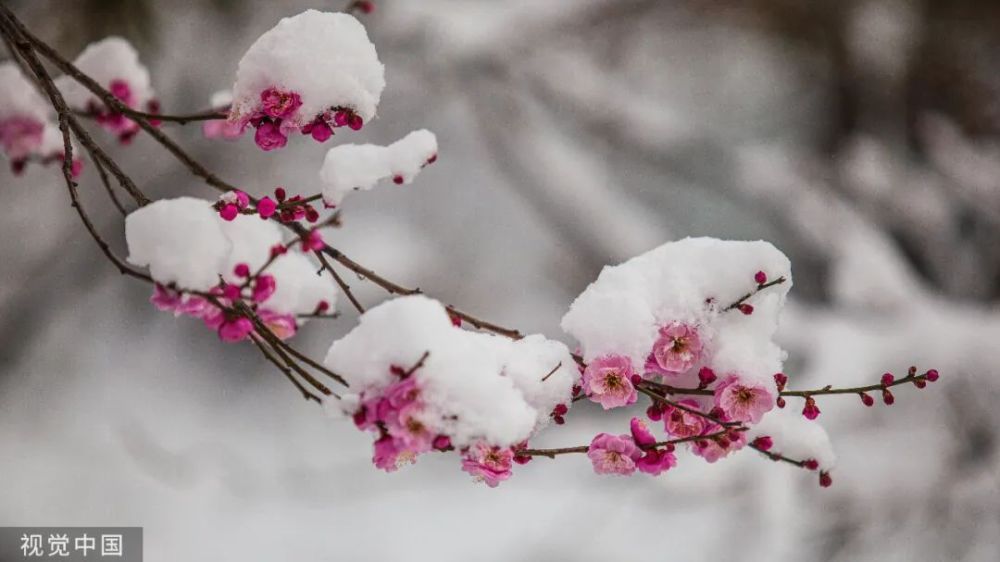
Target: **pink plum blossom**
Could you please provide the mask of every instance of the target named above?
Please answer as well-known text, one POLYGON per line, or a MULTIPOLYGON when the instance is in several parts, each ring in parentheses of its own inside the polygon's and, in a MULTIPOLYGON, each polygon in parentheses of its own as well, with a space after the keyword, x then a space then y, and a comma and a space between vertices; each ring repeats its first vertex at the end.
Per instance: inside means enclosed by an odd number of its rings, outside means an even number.
MULTIPOLYGON (((692 453, 703 458, 709 463, 713 463, 744 447, 747 442, 746 431, 742 432, 731 432, 725 436, 721 436, 713 439, 707 439, 696 441, 691 443, 691 449, 692 453)), ((723 429, 718 425, 709 422, 703 434, 707 435, 717 433, 723 429)))
MULTIPOLYGON (((702 434, 705 428, 706 420, 702 417, 679 408, 669 407, 663 416, 665 429, 673 438, 685 438, 702 434)), ((701 411, 699 403, 692 399, 679 400, 678 404, 694 411, 701 411)))
MULTIPOLYGON (((821 413, 813 397, 807 397, 805 403, 802 413, 804 417, 810 420, 815 420, 821 413)), ((886 388, 883 393, 887 393, 889 392, 886 388)), ((891 401, 887 401, 886 404, 891 404, 891 401)), ((892 396, 890 392, 888 396, 892 396)))
POLYGON ((171 291, 158 283, 154 284, 154 292, 149 301, 159 310, 173 312, 177 310, 181 302, 180 294, 171 291))
POLYGON ((237 342, 246 339, 253 330, 253 323, 249 318, 243 317, 236 317, 238 318, 228 319, 222 322, 218 329, 218 335, 223 341, 230 342, 237 342))
POLYGON ((646 370, 664 375, 675 375, 685 372, 693 366, 701 356, 703 346, 697 328, 684 323, 674 322, 660 329, 658 338, 654 344, 645 366, 646 370))
POLYGON ((131 88, 126 80, 116 79, 111 81, 109 87, 109 91, 124 104, 131 107, 133 102, 131 88))
POLYGON ((269 299, 274 293, 276 289, 276 280, 272 275, 266 274, 260 274, 256 279, 253 286, 252 295, 253 302, 262 303, 269 299))
POLYGON ((592 400, 601 404, 604 410, 627 405, 637 402, 637 393, 632 383, 632 378, 634 374, 630 360, 625 357, 617 355, 607 355, 594 360, 589 363, 583 373, 583 389, 592 400))
POLYGON ((469 448, 462 460, 462 470, 472 475, 475 480, 484 482, 490 487, 495 487, 501 482, 508 479, 512 474, 511 470, 514 454, 511 448, 492 446, 479 442, 469 448))
POLYGON ((267 219, 274 215, 278 205, 269 197, 265 196, 258 201, 257 208, 260 218, 267 219))
POLYGON ((301 98, 299 94, 295 92, 286 92, 273 87, 265 90, 260 95, 263 113, 270 117, 278 119, 284 119, 292 116, 302 104, 301 98))
POLYGON ((629 475, 635 472, 636 466, 636 460, 642 456, 642 452, 628 435, 617 436, 605 433, 600 433, 594 438, 589 446, 587 455, 592 462, 595 472, 599 474, 608 474, 629 475))
POLYGON ((657 449, 648 449, 640 458, 635 461, 636 466, 641 472, 655 476, 660 474, 676 466, 677 462, 676 456, 670 451, 657 449))
POLYGON ((764 414, 771 410, 775 405, 775 395, 762 384, 750 382, 736 375, 729 375, 716 386, 714 393, 715 405, 723 411, 729 420, 753 423, 759 423, 764 414))
POLYGON ((310 134, 314 140, 321 143, 326 141, 334 134, 332 129, 328 123, 321 116, 311 123, 307 124, 300 129, 303 134, 310 134))
POLYGON ((302 238, 301 245, 303 251, 318 251, 323 249, 325 245, 321 232, 318 230, 311 230, 307 235, 302 238))
POLYGON ((414 454, 401 450, 397 447, 393 438, 387 435, 385 435, 374 442, 374 449, 373 462, 376 467, 387 472, 392 472, 396 470, 406 463, 410 463, 414 462, 414 454))
POLYGON ((393 418, 394 424, 389 430, 402 448, 415 454, 426 452, 432 449, 436 434, 429 430, 421 418, 424 409, 423 404, 414 402, 400 409, 393 418))
POLYGON ((278 126, 270 122, 263 122, 257 128, 255 135, 255 142, 263 151, 270 151, 284 147, 287 143, 287 137, 283 134, 278 126))
POLYGON ((258 312, 258 316, 271 332, 281 340, 286 340, 292 337, 296 334, 298 326, 295 317, 289 314, 281 314, 262 307, 258 312))
POLYGON ((202 124, 202 133, 205 138, 210 139, 236 140, 242 136, 245 129, 246 123, 232 122, 225 119, 216 119, 207 121, 202 124))
POLYGON ((37 150, 41 145, 44 126, 41 122, 26 116, 13 116, 0 121, 0 142, 6 155, 12 160, 19 160, 27 157, 37 150))
POLYGON ((638 446, 649 446, 654 444, 656 440, 646 424, 640 419, 636 417, 632 417, 630 424, 630 429, 633 440, 638 446))

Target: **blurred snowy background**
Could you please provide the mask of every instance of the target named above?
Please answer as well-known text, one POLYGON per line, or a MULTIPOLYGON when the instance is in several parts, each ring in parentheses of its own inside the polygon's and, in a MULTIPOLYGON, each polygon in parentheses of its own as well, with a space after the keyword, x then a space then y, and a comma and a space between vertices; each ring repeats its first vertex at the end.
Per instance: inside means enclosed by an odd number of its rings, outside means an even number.
MULTIPOLYGON (((571 560, 644 559, 847 560, 997 560, 1000 556, 1000 461, 997 454, 1000 354, 1000 5, 983 0, 854 0, 839 2, 657 0, 379 0, 376 13, 364 19, 388 72, 380 115, 359 136, 382 143, 424 126, 438 133, 442 158, 409 188, 384 188, 349 201, 344 227, 327 239, 374 269, 490 319, 559 338, 558 318, 601 268, 674 238, 695 235, 771 240, 791 257, 796 281, 782 334, 793 386, 851 385, 914 365, 939 368, 943 381, 924 391, 899 391, 896 406, 864 409, 854 396, 821 401, 822 418, 841 456, 833 488, 820 490, 814 474, 772 464, 749 450, 711 467, 685 454, 678 469, 659 479, 596 477, 583 456, 532 462, 496 491, 472 483, 453 457, 425 456, 418 464, 387 476, 370 466, 370 438, 308 403, 248 345, 222 345, 192 320, 175 320, 147 305, 148 287, 117 276, 75 219, 57 170, 33 167, 20 179, 0 170, 0 385, 0 525, 142 525, 148 560, 571 560)), ((340 9, 342 2, 283 1, 7 0, 33 30, 69 56, 106 34, 123 34, 138 46, 168 113, 204 110, 213 91, 229 87, 242 50, 280 18, 310 7, 340 9)), ((325 147, 296 137, 285 150, 262 154, 247 137, 235 144, 203 140, 197 125, 164 127, 224 177, 259 195, 281 184, 293 192, 312 193, 325 147)), ((126 149, 97 133, 148 193, 214 195, 143 136, 126 149)), ((580 404, 565 427, 549 430, 537 445, 576 445, 610 424, 591 404, 580 404)), ((309 325, 298 342, 318 355, 356 320, 347 303, 342 319, 309 325)), ((121 224, 90 173, 82 190, 107 236, 122 248, 121 224)), ((359 292, 369 304, 385 297, 375 289, 359 292)))

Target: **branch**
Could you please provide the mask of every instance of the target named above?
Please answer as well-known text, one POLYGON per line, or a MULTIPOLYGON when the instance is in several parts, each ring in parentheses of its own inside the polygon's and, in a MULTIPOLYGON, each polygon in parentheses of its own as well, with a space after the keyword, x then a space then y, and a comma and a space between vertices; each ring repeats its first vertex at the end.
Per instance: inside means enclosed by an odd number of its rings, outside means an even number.
MULTIPOLYGON (((219 120, 224 120, 228 118, 227 114, 214 109, 183 115, 175 115, 143 112, 131 108, 126 112, 122 112, 134 120, 140 119, 177 123, 183 125, 192 122, 219 120)), ((74 114, 78 116, 90 119, 94 119, 98 117, 97 113, 89 111, 74 110, 74 114)), ((119 104, 123 107, 129 107, 123 104, 119 104)), ((116 107, 115 111, 119 111, 116 107)))
MULTIPOLYGON (((645 450, 691 442, 715 439, 726 435, 733 431, 747 431, 746 427, 733 430, 724 430, 709 434, 686 437, 657 442, 649 445, 636 445, 641 449, 645 450)), ((586 453, 589 451, 589 445, 582 446, 545 449, 522 449, 514 451, 515 455, 520 456, 543 456, 554 459, 556 456, 565 454, 586 453)))
MULTIPOLYGON (((72 206, 76 211, 88 232, 105 256, 118 268, 119 272, 148 282, 154 282, 148 274, 137 270, 128 265, 111 251, 109 244, 103 239, 79 200, 78 185, 72 176, 73 150, 70 129, 74 130, 83 145, 88 143, 90 137, 83 137, 77 131, 79 127, 72 116, 61 94, 55 86, 51 77, 44 68, 29 45, 17 36, 16 30, 12 30, 5 19, 0 19, 4 23, 0 29, 20 53, 26 63, 38 80, 57 112, 60 130, 64 140, 64 154, 62 168, 63 175, 70 197, 72 206)), ((1 4, 0 9, 7 10, 1 4)))
POLYGON ((731 422, 723 421, 711 415, 683 405, 665 398, 649 389, 645 387, 646 381, 636 386, 636 390, 648 396, 654 400, 707 420, 722 427, 738 427, 742 425, 740 422, 731 422))
POLYGON ((784 283, 787 279, 783 276, 779 277, 779 278, 760 284, 753 290, 745 294, 729 305, 722 309, 722 312, 727 312, 738 308, 749 299, 761 291, 773 286, 784 283))
MULTIPOLYGON (((43 55, 64 72, 72 77, 102 100, 112 110, 125 114, 134 119, 141 128, 148 133, 196 176, 200 177, 209 185, 222 192, 236 190, 235 186, 221 179, 188 154, 170 138, 149 123, 149 117, 126 106, 112 94, 61 56, 50 46, 40 39, 29 33, 8 8, 0 4, 0 11, 23 36, 43 55)), ((410 289, 381 276, 373 270, 362 265, 331 246, 325 245, 322 252, 345 267, 393 294, 400 295, 422 294, 421 289, 410 289)), ((452 305, 446 305, 449 313, 479 329, 488 331, 514 339, 519 339, 523 336, 518 330, 504 327, 498 324, 490 322, 463 311, 452 305)), ((307 229, 297 223, 283 224, 301 236, 307 229)), ((160 117, 154 115, 150 118, 156 119, 160 117)))
POLYGON ((814 396, 825 395, 858 394, 883 390, 896 386, 913 383, 920 381, 928 381, 928 373, 917 375, 915 367, 911 367, 909 374, 905 377, 898 379, 894 379, 890 384, 876 384, 858 387, 842 388, 834 388, 829 385, 819 389, 812 390, 782 391, 779 395, 807 398, 814 396))
POLYGON ((275 365, 302 394, 305 400, 313 400, 318 403, 322 403, 321 399, 307 390, 294 376, 288 366, 284 363, 268 348, 266 343, 257 335, 251 334, 251 340, 268 361, 275 365))

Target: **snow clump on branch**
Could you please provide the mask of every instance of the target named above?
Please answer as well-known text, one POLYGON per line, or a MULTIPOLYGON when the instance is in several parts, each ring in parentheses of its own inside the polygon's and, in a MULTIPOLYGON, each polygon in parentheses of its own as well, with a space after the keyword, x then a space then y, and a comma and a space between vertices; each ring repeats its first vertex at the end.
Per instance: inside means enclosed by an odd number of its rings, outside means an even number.
POLYGON ((264 151, 284 147, 290 134, 296 131, 310 135, 319 142, 327 141, 335 128, 346 126, 356 131, 374 117, 385 84, 384 69, 363 25, 351 15, 308 10, 295 16, 284 18, 254 42, 239 62, 233 92, 233 100, 229 120, 244 127, 251 125, 256 128, 255 141, 264 151))
POLYGON ((499 336, 468 331, 454 324, 443 304, 423 296, 405 296, 384 303, 363 313, 356 328, 332 345, 323 364, 346 378, 352 393, 338 403, 344 412, 353 415, 358 428, 376 433, 374 464, 390 472, 425 451, 458 449, 463 455, 463 469, 492 486, 510 476, 511 461, 519 461, 515 453, 533 434, 546 425, 558 405, 564 413, 571 401, 573 387, 580 374, 565 345, 536 335, 516 341, 499 336))
MULTIPOLYGON (((120 37, 111 36, 87 46, 73 63, 79 70, 93 79, 125 105, 134 110, 150 113, 159 113, 160 107, 151 84, 149 71, 140 61, 136 49, 126 40, 120 37)), ((56 83, 71 108, 92 113, 100 125, 118 136, 121 143, 128 143, 139 131, 138 123, 109 108, 96 95, 70 76, 62 76, 56 79, 56 83)), ((151 124, 158 124, 152 119, 151 124)))
POLYGON ((129 251, 128 261, 134 265, 147 266, 156 285, 151 301, 159 309, 198 318, 227 341, 241 341, 255 331, 253 320, 235 306, 239 302, 254 313, 280 339, 291 337, 310 316, 332 312, 338 295, 337 285, 329 275, 321 275, 318 266, 302 253, 289 251, 298 241, 284 244, 278 226, 257 216, 240 214, 228 220, 221 217, 209 201, 188 197, 156 201, 133 212, 126 219, 126 240, 129 251))
POLYGON ((354 190, 371 190, 379 180, 391 177, 397 185, 411 183, 421 169, 437 159, 438 147, 435 135, 429 131, 422 129, 410 133, 403 138, 387 146, 368 144, 343 144, 330 149, 325 158, 320 173, 324 203, 330 206, 339 205, 348 192, 354 190))
MULTIPOLYGON (((64 139, 58 127, 51 118, 51 107, 34 86, 22 73, 14 62, 0 63, 0 144, 6 157, 10 160, 12 171, 16 174, 21 174, 29 161, 35 161, 45 164, 56 162, 61 163, 64 157, 64 139)), ((82 162, 76 158, 73 163, 73 175, 78 176, 82 162)))

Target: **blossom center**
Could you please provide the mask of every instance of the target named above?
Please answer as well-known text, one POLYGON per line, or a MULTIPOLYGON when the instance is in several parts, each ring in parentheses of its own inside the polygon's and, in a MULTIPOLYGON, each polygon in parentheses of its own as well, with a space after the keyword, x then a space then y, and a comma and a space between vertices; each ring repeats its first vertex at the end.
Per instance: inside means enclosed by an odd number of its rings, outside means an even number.
POLYGON ((749 388, 741 386, 735 392, 737 401, 742 404, 750 404, 753 399, 753 392, 749 388))

